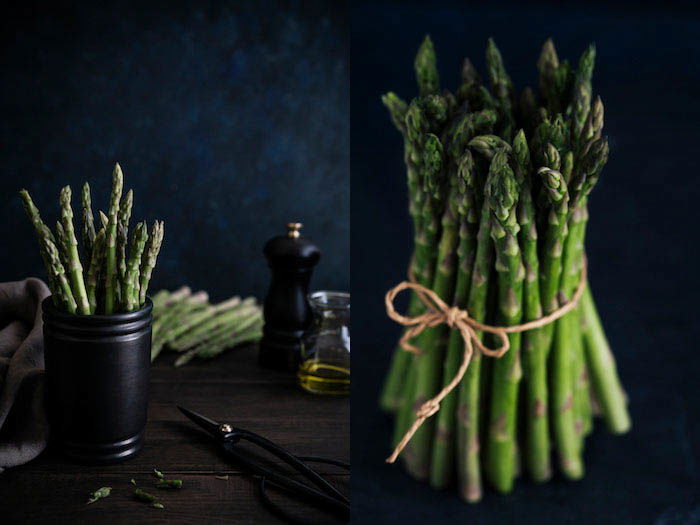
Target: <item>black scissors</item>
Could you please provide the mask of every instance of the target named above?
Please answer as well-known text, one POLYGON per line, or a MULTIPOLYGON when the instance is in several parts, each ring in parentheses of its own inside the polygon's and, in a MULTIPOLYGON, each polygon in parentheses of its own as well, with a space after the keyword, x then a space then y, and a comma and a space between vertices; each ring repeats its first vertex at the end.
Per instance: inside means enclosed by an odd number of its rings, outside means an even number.
POLYGON ((305 523, 290 515, 272 502, 267 493, 267 485, 271 486, 303 499, 315 507, 323 509, 345 521, 349 521, 350 506, 348 498, 339 491, 313 469, 305 463, 310 462, 331 464, 349 471, 351 466, 345 462, 319 457, 305 457, 297 456, 256 433, 235 427, 227 423, 219 423, 199 414, 178 406, 179 410, 213 437, 233 460, 252 474, 260 476, 260 489, 263 502, 271 511, 287 521, 294 523, 305 523), (235 446, 241 439, 260 447, 283 461, 308 480, 311 484, 302 483, 289 476, 272 469, 235 446))

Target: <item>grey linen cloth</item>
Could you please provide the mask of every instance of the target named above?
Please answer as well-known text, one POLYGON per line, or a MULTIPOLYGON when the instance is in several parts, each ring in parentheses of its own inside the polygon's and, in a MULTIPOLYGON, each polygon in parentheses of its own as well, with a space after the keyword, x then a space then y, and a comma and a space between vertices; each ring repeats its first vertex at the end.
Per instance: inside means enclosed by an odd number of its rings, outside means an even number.
POLYGON ((48 426, 45 408, 44 391, 44 360, 41 303, 50 293, 48 288, 40 279, 30 278, 23 281, 0 283, 0 472, 6 468, 26 463, 36 457, 45 449, 48 439, 48 426))

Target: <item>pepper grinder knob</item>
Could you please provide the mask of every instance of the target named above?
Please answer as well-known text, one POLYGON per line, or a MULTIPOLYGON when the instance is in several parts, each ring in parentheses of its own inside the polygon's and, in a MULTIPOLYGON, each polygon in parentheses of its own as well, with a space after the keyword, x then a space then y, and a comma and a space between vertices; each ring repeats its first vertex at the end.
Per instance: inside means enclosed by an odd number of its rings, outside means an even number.
POLYGON ((304 225, 299 222, 290 222, 286 224, 288 231, 287 233, 288 237, 296 239, 300 237, 300 231, 304 225))
POLYGON ((301 222, 288 222, 286 234, 274 237, 267 242, 263 251, 271 271, 271 282, 264 304, 264 320, 263 337, 260 344, 259 362, 264 367, 277 369, 296 370, 301 350, 301 337, 314 318, 307 299, 311 275, 320 258, 320 249, 308 239, 302 236, 300 232, 303 226, 301 222))

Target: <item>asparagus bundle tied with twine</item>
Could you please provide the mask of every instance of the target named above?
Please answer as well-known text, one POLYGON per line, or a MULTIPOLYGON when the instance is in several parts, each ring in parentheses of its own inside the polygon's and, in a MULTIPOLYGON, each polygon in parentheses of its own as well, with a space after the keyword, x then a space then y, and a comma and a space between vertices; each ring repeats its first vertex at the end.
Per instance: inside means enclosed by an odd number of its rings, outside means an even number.
POLYGON ((380 400, 383 410, 395 414, 394 452, 388 461, 401 457, 411 475, 441 489, 455 482, 463 499, 472 503, 482 497, 484 478, 497 492, 510 493, 521 470, 539 483, 549 480, 555 465, 566 478, 579 479, 584 475, 583 450, 595 414, 603 417, 611 433, 625 433, 631 426, 626 399, 587 279, 585 245, 589 197, 610 154, 603 132, 603 103, 591 92, 595 47, 586 48, 576 68, 559 59, 551 39, 546 42, 538 61, 539 94, 527 87, 518 96, 494 41, 489 39, 486 52, 488 87, 467 58, 457 93, 441 91, 433 44, 427 36, 419 49, 415 62, 419 96, 407 103, 391 92, 381 98, 403 138, 410 211, 414 230, 414 253, 409 266, 409 281, 387 292, 387 310, 391 318, 407 326, 393 359, 380 400), (394 311, 393 297, 404 289, 412 290, 407 315, 394 311))
POLYGON ((128 225, 134 196, 130 189, 122 199, 123 177, 121 167, 116 163, 112 175, 112 188, 107 215, 99 211, 101 228, 96 230, 89 183, 85 183, 81 191, 82 211, 82 224, 78 234, 73 222, 72 193, 70 186, 64 187, 60 193, 60 219, 56 224, 55 236, 44 222, 28 191, 21 189, 20 196, 25 210, 34 228, 39 244, 39 250, 47 271, 49 285, 54 305, 69 313, 85 315, 96 314, 112 314, 137 310, 145 304, 150 278, 157 261, 164 235, 164 223, 155 220, 150 230, 145 222, 138 223, 132 233, 130 243, 128 237, 128 225))

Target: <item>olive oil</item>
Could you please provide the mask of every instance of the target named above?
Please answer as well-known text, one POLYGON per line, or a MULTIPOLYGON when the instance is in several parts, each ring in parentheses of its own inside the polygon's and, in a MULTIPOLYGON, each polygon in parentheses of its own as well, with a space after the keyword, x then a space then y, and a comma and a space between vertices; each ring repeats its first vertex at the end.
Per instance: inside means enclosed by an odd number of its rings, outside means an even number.
POLYGON ((318 394, 335 395, 345 395, 349 394, 350 382, 350 370, 347 366, 347 362, 342 363, 322 362, 315 359, 309 359, 301 363, 298 372, 299 383, 302 388, 310 392, 318 394))

